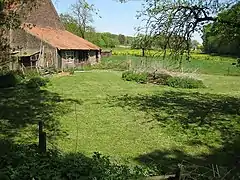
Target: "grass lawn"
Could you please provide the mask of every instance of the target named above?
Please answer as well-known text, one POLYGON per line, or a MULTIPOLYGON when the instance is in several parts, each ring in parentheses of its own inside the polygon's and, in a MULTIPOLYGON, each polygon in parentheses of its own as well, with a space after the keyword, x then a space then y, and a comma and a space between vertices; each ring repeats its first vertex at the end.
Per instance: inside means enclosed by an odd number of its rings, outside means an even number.
POLYGON ((147 84, 139 84, 132 82, 126 82, 121 79, 121 73, 116 71, 91 71, 93 72, 76 73, 72 76, 64 77, 56 77, 52 79, 52 85, 47 88, 48 92, 53 94, 57 94, 63 99, 68 101, 61 103, 65 110, 61 115, 57 117, 60 122, 61 126, 68 134, 58 140, 58 147, 66 152, 82 152, 87 155, 91 155, 95 151, 103 153, 105 155, 109 155, 114 159, 123 162, 137 163, 145 165, 149 167, 159 167, 159 169, 168 171, 179 162, 185 160, 196 163, 215 163, 228 166, 233 165, 239 155, 240 125, 240 93, 239 89, 240 85, 239 77, 229 76, 205 75, 201 76, 208 88, 195 90, 185 90, 147 84))
MULTIPOLYGON (((226 76, 227 74, 240 75, 240 69, 230 65, 235 59, 221 59, 215 58, 210 60, 206 57, 200 56, 198 60, 197 55, 189 64, 183 63, 185 69, 198 70, 198 75, 203 81, 207 88, 194 90, 178 89, 150 84, 138 84, 134 82, 128 82, 121 80, 121 71, 96 70, 76 73, 72 76, 58 77, 53 77, 49 86, 42 89, 30 89, 23 87, 4 89, 0 89, 0 148, 2 140, 10 141, 19 144, 38 143, 37 124, 40 120, 44 122, 44 129, 47 133, 48 147, 56 146, 66 153, 74 153, 78 152, 90 156, 95 152, 99 152, 105 155, 109 155, 111 159, 122 163, 143 165, 161 173, 172 173, 178 163, 188 162, 200 165, 215 164, 232 168, 240 165, 240 87, 239 76, 226 76)), ((141 57, 127 56, 115 56, 108 58, 104 58, 100 66, 104 69, 126 69, 130 60, 137 63, 143 61, 141 57)), ((0 155, 5 152, 1 148, 0 155)))

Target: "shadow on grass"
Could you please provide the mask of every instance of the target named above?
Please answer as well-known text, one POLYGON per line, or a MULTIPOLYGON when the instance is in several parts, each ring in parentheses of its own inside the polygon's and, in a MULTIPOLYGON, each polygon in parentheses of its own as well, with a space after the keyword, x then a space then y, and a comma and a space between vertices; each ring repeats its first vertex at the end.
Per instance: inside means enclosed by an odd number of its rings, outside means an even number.
POLYGON ((222 95, 204 94, 193 92, 185 92, 167 91, 163 93, 155 95, 138 95, 134 96, 126 95, 119 97, 113 97, 110 101, 110 105, 130 109, 136 109, 140 111, 146 112, 146 122, 141 123, 151 123, 152 128, 157 128, 161 127, 161 132, 163 132, 177 141, 180 141, 185 147, 189 146, 197 148, 201 146, 208 148, 211 153, 209 154, 201 154, 195 157, 185 153, 182 149, 160 150, 141 155, 135 159, 141 163, 152 168, 156 167, 164 173, 168 172, 175 168, 178 162, 186 161, 201 164, 216 164, 220 166, 225 166, 229 168, 240 168, 240 99, 222 95))
MULTIPOLYGON (((0 128, 1 130, 0 135, 0 139, 10 140, 21 143, 26 144, 31 142, 37 142, 38 132, 38 122, 42 121, 44 125, 44 130, 47 134, 47 138, 49 142, 53 142, 56 138, 64 136, 66 133, 62 128, 59 121, 59 117, 73 110, 71 110, 68 105, 74 102, 79 104, 83 103, 72 99, 64 99, 56 93, 51 92, 47 90, 42 90, 33 88, 29 89, 23 85, 15 88, 0 89, 0 128)), ((1 146, 0 154, 4 152, 3 146, 1 146)))
POLYGON ((59 180, 78 179, 86 180, 89 179, 109 179, 130 179, 129 177, 135 176, 129 168, 125 166, 121 166, 111 163, 108 157, 101 156, 100 154, 96 153, 91 157, 87 157, 80 153, 74 153, 70 154, 59 152, 54 146, 48 147, 47 153, 40 153, 36 141, 38 136, 37 132, 38 128, 38 121, 43 121, 44 129, 47 133, 47 140, 48 140, 54 143, 54 140, 65 135, 58 118, 64 115, 70 111, 73 111, 68 107, 71 107, 72 103, 82 104, 82 102, 74 99, 64 99, 57 94, 46 90, 31 89, 21 86, 21 87, 9 89, 0 89, 0 157, 0 179, 3 180, 33 179, 40 180, 61 179, 59 180), (27 140, 25 137, 26 133, 28 136, 27 140))
POLYGON ((137 177, 141 176, 139 169, 136 173, 126 166, 121 166, 110 162, 109 158, 96 153, 91 157, 87 157, 80 153, 64 154, 59 151, 55 149, 48 150, 48 153, 40 154, 36 145, 22 145, 24 144, 18 145, 11 141, 5 141, 0 140, 0 145, 4 144, 6 146, 10 146, 9 151, 2 156, 0 156, 0 179, 3 180, 26 180, 30 179, 43 180, 50 180, 54 179, 59 180, 64 180, 79 179, 83 180, 98 179, 117 179, 121 180, 130 179, 137 179, 137 177))

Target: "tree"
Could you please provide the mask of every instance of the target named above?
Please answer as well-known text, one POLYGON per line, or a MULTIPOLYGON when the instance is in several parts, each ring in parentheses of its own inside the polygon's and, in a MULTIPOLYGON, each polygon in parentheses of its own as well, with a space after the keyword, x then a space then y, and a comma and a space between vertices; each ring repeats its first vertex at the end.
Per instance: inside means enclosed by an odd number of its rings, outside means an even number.
POLYGON ((78 23, 76 19, 72 16, 71 15, 66 13, 67 14, 60 14, 60 19, 61 21, 64 25, 67 31, 71 32, 76 35, 81 36, 82 34, 78 25, 78 23))
MULTIPOLYGON (((118 39, 118 35, 113 34, 109 33, 97 33, 95 29, 91 26, 87 26, 85 31, 84 34, 85 39, 101 47, 112 48, 113 48, 120 44, 119 43, 118 39)), ((66 29, 67 30, 72 33, 78 36, 82 37, 82 33, 81 29, 80 29, 76 18, 71 15, 66 13, 67 14, 60 14, 60 18, 66 29)))
POLYGON ((122 45, 124 45, 126 40, 126 37, 124 35, 120 34, 118 36, 119 43, 122 45))
POLYGON ((98 10, 95 8, 93 4, 89 4, 85 1, 87 0, 78 0, 76 3, 71 5, 71 9, 73 17, 76 19, 78 27, 80 32, 80 36, 83 38, 85 38, 85 34, 87 30, 87 29, 91 24, 93 21, 93 13, 98 14, 98 10))
POLYGON ((152 44, 152 37, 140 34, 138 36, 134 38, 132 43, 131 47, 135 49, 141 49, 142 51, 142 55, 144 58, 145 54, 145 50, 150 49, 152 44))
MULTIPOLYGON (((203 42, 204 52, 209 53, 216 53, 220 55, 227 55, 240 56, 239 47, 240 49, 240 27, 238 26, 226 26, 223 24, 218 22, 214 22, 210 24, 209 24, 204 27, 203 36, 203 42)), ((218 14, 218 18, 230 21, 235 21, 236 23, 240 23, 240 3, 237 3, 237 4, 233 6, 229 9, 222 12, 218 14)))
MULTIPOLYGON (((162 34, 164 38, 164 44, 165 56, 167 47, 170 49, 173 55, 183 55, 187 51, 187 59, 189 59, 191 40, 194 33, 202 30, 203 25, 210 22, 210 21, 222 23, 226 26, 239 26, 239 22, 232 21, 231 19, 220 18, 213 16, 220 12, 221 12, 225 9, 228 9, 238 2, 238 0, 186 0, 160 0, 145 0, 142 11, 138 14, 138 18, 142 18, 145 22, 145 26, 140 28, 141 31, 151 36, 157 36, 160 34, 162 34), (170 44, 171 38, 176 39, 175 43, 170 44)), ((126 0, 119 0, 122 2, 126 2, 126 0)))

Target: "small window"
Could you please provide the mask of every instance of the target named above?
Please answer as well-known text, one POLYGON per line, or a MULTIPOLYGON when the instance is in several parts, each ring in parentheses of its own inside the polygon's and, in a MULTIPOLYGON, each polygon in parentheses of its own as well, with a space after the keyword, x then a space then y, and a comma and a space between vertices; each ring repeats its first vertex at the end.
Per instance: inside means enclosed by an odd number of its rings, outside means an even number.
POLYGON ((62 57, 65 59, 74 59, 75 55, 74 51, 63 51, 62 57))

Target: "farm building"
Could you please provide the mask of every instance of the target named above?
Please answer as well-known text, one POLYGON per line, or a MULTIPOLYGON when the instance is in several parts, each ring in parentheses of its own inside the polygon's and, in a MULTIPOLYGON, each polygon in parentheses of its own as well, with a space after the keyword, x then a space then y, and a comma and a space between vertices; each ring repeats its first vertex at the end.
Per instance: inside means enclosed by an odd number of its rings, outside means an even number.
POLYGON ((100 48, 90 42, 67 31, 65 29, 61 21, 51 0, 40 0, 37 7, 28 12, 26 16, 23 20, 22 28, 17 30, 12 31, 10 34, 10 43, 13 50, 13 54, 18 57, 19 64, 26 66, 50 67, 55 67, 60 69, 79 66, 85 64, 94 64, 100 62, 100 48))

